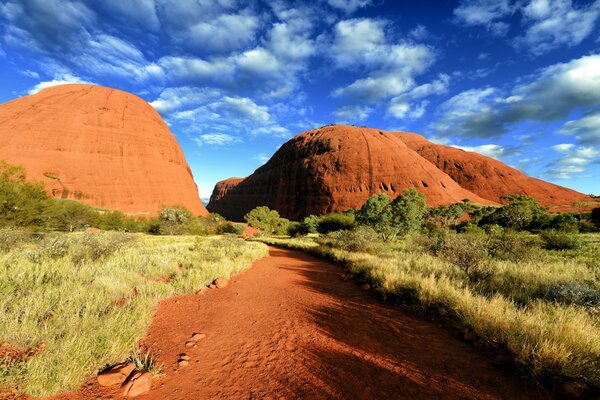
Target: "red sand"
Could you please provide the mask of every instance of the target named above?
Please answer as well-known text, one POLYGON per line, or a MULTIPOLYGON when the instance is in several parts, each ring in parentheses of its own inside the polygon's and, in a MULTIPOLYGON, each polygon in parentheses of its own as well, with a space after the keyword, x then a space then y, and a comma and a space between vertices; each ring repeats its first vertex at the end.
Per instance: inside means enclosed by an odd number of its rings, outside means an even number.
MULTIPOLYGON (((159 362, 164 364, 166 376, 155 380, 151 392, 140 397, 144 400, 237 399, 392 399, 422 400, 439 399, 545 399, 549 398, 509 372, 495 367, 487 357, 455 337, 445 329, 407 315, 399 307, 383 304, 370 292, 361 291, 357 282, 340 280, 341 268, 297 251, 270 248, 270 256, 257 261, 249 271, 233 278, 225 288, 168 300, 160 304, 143 344, 157 353, 159 362), (205 333, 197 348, 186 348, 185 343, 195 331, 205 333), (176 361, 180 353, 191 355, 190 366, 177 368, 176 361)), ((120 390, 99 388, 93 379, 80 393, 57 396, 56 400, 104 399, 120 398, 120 390)))

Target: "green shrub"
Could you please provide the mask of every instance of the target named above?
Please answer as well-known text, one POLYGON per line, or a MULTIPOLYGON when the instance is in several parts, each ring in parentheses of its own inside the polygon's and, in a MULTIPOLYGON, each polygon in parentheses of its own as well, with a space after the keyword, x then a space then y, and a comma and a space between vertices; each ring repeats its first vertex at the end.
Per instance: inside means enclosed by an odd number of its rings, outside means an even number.
POLYGON ((316 239, 319 244, 333 248, 353 252, 358 252, 376 254, 381 253, 384 249, 384 248, 378 235, 374 230, 368 227, 360 227, 352 231, 343 230, 331 232, 316 239))
POLYGON ((488 244, 486 235, 451 234, 446 236, 443 244, 438 252, 440 257, 453 264, 463 271, 470 282, 475 283, 487 279, 492 273, 488 244))
POLYGON ((323 234, 336 231, 345 230, 351 230, 354 226, 354 215, 350 214, 337 213, 333 213, 325 216, 320 217, 317 227, 317 231, 323 234))
POLYGON ((568 233, 550 230, 544 231, 539 234, 543 242, 543 247, 550 250, 560 250, 577 249, 583 247, 583 242, 581 238, 577 234, 573 233, 568 233))
POLYGON ((600 306, 600 290, 594 287, 584 284, 569 282, 563 284, 552 286, 545 295, 546 300, 558 302, 564 304, 571 304, 589 307, 596 307, 600 306))
POLYGON ((385 241, 393 240, 398 236, 417 231, 421 228, 424 218, 427 214, 425 196, 414 189, 405 189, 402 194, 391 201, 387 194, 383 193, 369 197, 362 207, 356 214, 356 222, 360 225, 367 226, 375 230, 381 237, 385 241))
POLYGON ((23 230, 5 229, 0 229, 0 252, 7 252, 18 246, 23 243, 31 240, 32 236, 31 232, 23 230))
POLYGON ((540 248, 541 243, 539 238, 530 234, 518 232, 506 229, 497 229, 490 232, 488 239, 488 250, 491 257, 516 262, 522 261, 535 256, 540 248))
POLYGON ((244 225, 240 224, 234 224, 230 222, 226 222, 219 224, 216 229, 216 233, 220 235, 226 234, 230 234, 241 235, 243 234, 245 228, 244 225))

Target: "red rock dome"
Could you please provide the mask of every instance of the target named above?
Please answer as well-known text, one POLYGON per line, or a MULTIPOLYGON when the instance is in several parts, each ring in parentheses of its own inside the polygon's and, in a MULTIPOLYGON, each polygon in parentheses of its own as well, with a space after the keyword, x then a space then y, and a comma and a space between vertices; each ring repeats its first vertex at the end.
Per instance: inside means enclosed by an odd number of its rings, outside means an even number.
POLYGON ((23 164, 30 180, 42 181, 53 196, 77 200, 101 208, 139 214, 154 214, 164 205, 182 204, 195 214, 202 215, 207 213, 200 200, 192 174, 178 143, 158 113, 143 99, 122 91, 101 86, 74 84, 67 84, 46 89, 36 94, 16 99, 0 105, 0 158, 12 164, 23 164))
POLYGON ((469 152, 454 147, 441 145, 430 142, 422 136, 414 133, 398 132, 392 133, 401 138, 407 146, 432 163, 455 180, 462 187, 484 198, 494 201, 500 201, 500 197, 507 194, 522 194, 530 196, 538 200, 542 205, 550 207, 550 211, 565 210, 571 210, 574 201, 594 201, 589 196, 561 186, 530 177, 515 169, 499 161, 474 152, 469 152))
POLYGON ((375 129, 335 125, 304 132, 286 142, 267 163, 246 178, 219 182, 215 188, 208 209, 235 220, 241 220, 246 213, 257 206, 264 205, 279 211, 282 216, 293 219, 297 219, 312 214, 322 214, 360 207, 371 195, 385 192, 393 198, 401 194, 402 190, 413 187, 425 195, 429 206, 459 202, 467 197, 477 203, 496 204, 463 188, 447 175, 407 146, 397 135, 375 129))

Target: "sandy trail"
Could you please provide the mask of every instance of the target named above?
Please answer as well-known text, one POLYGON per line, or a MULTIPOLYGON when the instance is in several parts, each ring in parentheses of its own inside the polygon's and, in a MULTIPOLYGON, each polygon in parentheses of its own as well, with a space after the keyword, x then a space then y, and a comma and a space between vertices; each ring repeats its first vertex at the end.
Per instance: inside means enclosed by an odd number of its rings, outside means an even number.
MULTIPOLYGON (((356 282, 340 280, 341 268, 298 251, 270 248, 270 256, 259 260, 246 272, 233 278, 225 288, 168 300, 160 304, 144 344, 157 353, 159 362, 164 364, 166 376, 154 381, 153 390, 139 399, 173 400, 182 399, 426 399, 544 399, 548 397, 525 385, 522 380, 494 366, 488 358, 434 324, 406 315, 400 308, 383 304, 370 293, 361 291, 356 282), (194 348, 186 348, 185 343, 195 331, 208 335, 194 348), (192 357, 189 366, 176 368, 179 353, 186 353, 192 357)), ((56 399, 96 399, 121 398, 120 390, 101 388, 91 381, 80 393, 61 396, 56 399)))

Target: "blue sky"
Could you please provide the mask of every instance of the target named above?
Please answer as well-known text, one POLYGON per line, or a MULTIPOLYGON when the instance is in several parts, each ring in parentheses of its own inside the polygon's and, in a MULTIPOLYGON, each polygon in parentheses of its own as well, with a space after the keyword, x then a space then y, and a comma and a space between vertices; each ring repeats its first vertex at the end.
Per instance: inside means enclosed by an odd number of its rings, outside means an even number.
POLYGON ((0 103, 63 82, 89 82, 130 91, 147 100, 162 114, 181 144, 203 197, 209 196, 216 181, 233 176, 246 176, 267 160, 282 143, 300 132, 334 122, 417 132, 437 142, 474 150, 499 159, 530 175, 587 193, 600 194, 600 1, 541 0, 387 1, 380 0, 254 1, 220 0, 0 0, 0 103))

